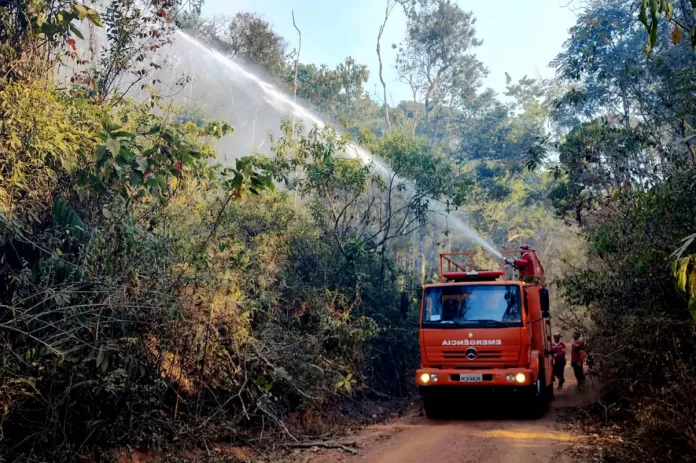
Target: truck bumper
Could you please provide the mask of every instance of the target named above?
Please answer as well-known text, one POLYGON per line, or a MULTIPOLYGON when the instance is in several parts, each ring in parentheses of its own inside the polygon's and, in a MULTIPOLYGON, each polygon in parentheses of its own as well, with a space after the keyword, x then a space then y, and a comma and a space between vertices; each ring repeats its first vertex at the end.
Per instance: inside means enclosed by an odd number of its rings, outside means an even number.
POLYGON ((489 387, 500 388, 504 387, 515 388, 520 388, 534 385, 536 381, 533 370, 528 368, 512 368, 469 370, 445 369, 433 369, 423 368, 416 371, 416 382, 418 386, 423 388, 447 386, 452 387, 489 387))

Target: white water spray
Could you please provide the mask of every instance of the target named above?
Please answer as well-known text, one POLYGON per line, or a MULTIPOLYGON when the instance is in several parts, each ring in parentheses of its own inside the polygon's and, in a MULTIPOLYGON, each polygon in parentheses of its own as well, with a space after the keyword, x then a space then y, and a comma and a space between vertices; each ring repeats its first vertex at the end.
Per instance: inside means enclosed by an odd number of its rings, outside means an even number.
MULTIPOLYGON (((282 117, 290 116, 307 121, 321 128, 326 126, 325 122, 277 88, 248 70, 240 64, 205 46, 185 33, 179 31, 171 66, 194 75, 190 90, 183 92, 194 100, 214 102, 213 107, 206 108, 213 117, 229 120, 242 135, 230 137, 235 141, 231 149, 240 150, 238 156, 247 154, 260 146, 268 133, 278 133, 282 117), (251 140, 250 144, 240 143, 240 140, 251 140)), ((447 217, 448 224, 498 258, 503 257, 496 249, 461 219, 450 213, 447 217)), ((360 146, 352 145, 350 147, 358 159, 365 165, 370 165, 385 177, 393 174, 391 168, 383 161, 360 146)), ((404 179, 399 179, 409 191, 416 191, 413 183, 404 179)), ((431 204, 442 210, 446 209, 445 203, 431 198, 431 204)))

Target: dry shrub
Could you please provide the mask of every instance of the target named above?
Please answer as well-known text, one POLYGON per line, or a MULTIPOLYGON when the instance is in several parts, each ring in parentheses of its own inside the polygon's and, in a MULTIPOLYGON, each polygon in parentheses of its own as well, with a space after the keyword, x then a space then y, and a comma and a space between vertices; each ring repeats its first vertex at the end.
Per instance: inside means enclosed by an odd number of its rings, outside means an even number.
POLYGON ((3 452, 9 456, 37 454, 59 459, 72 452, 127 444, 147 448, 177 441, 189 442, 235 438, 259 426, 271 431, 267 438, 291 434, 284 421, 292 411, 305 415, 299 422, 315 429, 310 418, 335 405, 336 398, 364 391, 368 382, 373 390, 406 394, 409 377, 399 371, 411 361, 418 337, 383 333, 372 316, 382 313, 383 323, 399 327, 396 290, 378 282, 379 263, 366 261, 363 270, 372 276, 357 284, 341 265, 341 256, 307 220, 297 216, 284 198, 271 195, 246 200, 221 210, 214 194, 193 197, 186 191, 187 198, 174 202, 149 219, 151 230, 124 216, 124 203, 118 201, 102 206, 111 212, 89 222, 87 239, 79 239, 49 221, 40 233, 5 234, 2 277, 9 290, 1 292, 0 340, 4 362, 0 370, 3 452), (221 217, 214 234, 206 214, 192 217, 190 211, 205 205, 221 217), (37 250, 33 255, 19 250, 18 243, 29 243, 37 250), (162 233, 166 223, 179 223, 174 233, 162 233), (49 246, 58 253, 43 253, 49 246), (203 242, 208 252, 199 254, 203 242))

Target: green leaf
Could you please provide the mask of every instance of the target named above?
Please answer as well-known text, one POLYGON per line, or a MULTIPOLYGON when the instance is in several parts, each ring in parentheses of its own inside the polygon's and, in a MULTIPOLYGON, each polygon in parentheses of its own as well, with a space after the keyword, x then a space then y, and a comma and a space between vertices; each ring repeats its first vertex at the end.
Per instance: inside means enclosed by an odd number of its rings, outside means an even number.
POLYGON ((77 214, 74 209, 70 207, 66 200, 60 196, 56 196, 54 200, 53 214, 54 222, 59 226, 67 228, 73 236, 81 239, 85 236, 86 225, 77 214))
POLYGON ((166 180, 163 175, 159 174, 157 175, 156 175, 155 179, 157 183, 162 190, 162 191, 166 191, 167 189, 167 185, 166 180))
POLYGON ((639 15, 639 19, 642 24, 647 28, 651 27, 649 26, 647 14, 647 1, 649 0, 642 0, 640 7, 639 15))
POLYGON ((78 4, 74 5, 74 10, 77 15, 78 19, 81 20, 85 19, 88 15, 88 8, 83 5, 78 4))
POLYGON ((72 174, 76 171, 77 167, 77 163, 75 158, 70 156, 61 156, 60 159, 61 165, 67 172, 72 174))
POLYGON ((677 262, 675 275, 676 277, 676 287, 678 291, 683 292, 687 292, 687 274, 691 258, 687 257, 682 259, 677 262))
POLYGON ((84 37, 80 30, 77 27, 71 23, 69 26, 71 32, 77 37, 82 40, 84 40, 84 37))
POLYGON ((100 16, 96 10, 90 8, 90 9, 87 10, 87 19, 95 25, 99 27, 103 27, 103 23, 100 16))
POLYGON ((112 138, 109 138, 106 143, 106 148, 110 151, 113 156, 117 156, 120 152, 121 146, 119 141, 112 138))
POLYGON ((116 131, 112 133, 111 132, 111 137, 115 139, 130 139, 134 137, 134 135, 130 132, 120 130, 122 131, 116 131))
POLYGON ((683 256, 696 240, 696 234, 691 234, 693 235, 688 236, 682 240, 682 244, 672 255, 673 258, 679 259, 683 256))
POLYGON ((107 371, 109 364, 108 352, 103 348, 100 348, 98 352, 97 358, 96 361, 96 367, 102 371, 103 373, 107 371))
POLYGON ((135 187, 140 185, 142 181, 143 177, 141 173, 137 171, 133 171, 129 176, 129 181, 131 185, 135 187))
POLYGON ((651 25, 650 36, 650 50, 654 47, 657 42, 658 38, 658 25, 657 21, 653 21, 651 25))
POLYGON ((668 21, 671 21, 673 16, 673 8, 669 1, 665 0, 661 0, 659 6, 660 11, 664 14, 668 21))

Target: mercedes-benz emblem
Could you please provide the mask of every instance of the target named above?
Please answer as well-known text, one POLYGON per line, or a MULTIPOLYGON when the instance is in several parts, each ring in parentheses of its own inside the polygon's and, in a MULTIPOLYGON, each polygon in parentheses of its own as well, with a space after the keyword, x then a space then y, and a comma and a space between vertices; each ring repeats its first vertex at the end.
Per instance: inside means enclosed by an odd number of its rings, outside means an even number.
POLYGON ((465 354, 467 359, 471 361, 475 359, 476 359, 477 355, 478 355, 476 349, 472 347, 471 347, 467 349, 465 354))
POLYGON ((470 332, 468 335, 469 338, 472 338, 473 337, 473 333, 470 332))

